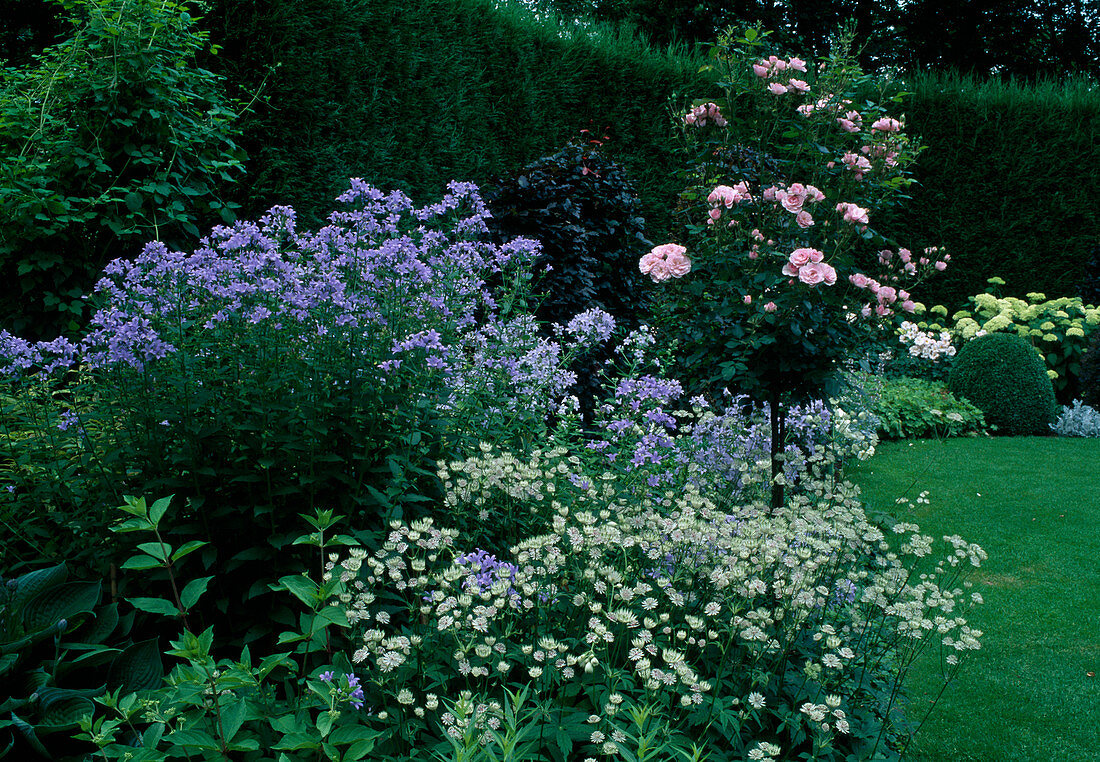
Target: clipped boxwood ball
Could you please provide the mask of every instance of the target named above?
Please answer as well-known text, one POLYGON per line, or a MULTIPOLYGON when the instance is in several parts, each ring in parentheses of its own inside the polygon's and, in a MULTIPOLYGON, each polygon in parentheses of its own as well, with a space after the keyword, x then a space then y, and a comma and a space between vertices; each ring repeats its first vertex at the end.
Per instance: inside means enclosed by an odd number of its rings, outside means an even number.
POLYGON ((997 433, 1005 435, 1038 435, 1051 433, 1048 425, 1055 420, 1056 406, 1052 383, 1041 358, 1028 342, 1016 334, 992 333, 974 339, 965 345, 955 358, 948 385, 951 392, 968 400, 982 410, 988 423, 997 427, 997 433))

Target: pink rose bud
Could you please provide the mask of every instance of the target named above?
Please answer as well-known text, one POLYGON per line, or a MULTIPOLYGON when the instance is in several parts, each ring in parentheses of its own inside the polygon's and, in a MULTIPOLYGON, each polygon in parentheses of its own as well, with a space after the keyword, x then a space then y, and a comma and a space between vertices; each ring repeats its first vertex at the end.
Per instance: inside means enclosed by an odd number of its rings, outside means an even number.
POLYGON ((721 210, 716 208, 709 210, 708 215, 712 221, 716 221, 720 218, 721 214, 721 210))
POLYGON ((752 303, 752 296, 750 295, 747 295, 743 296, 742 300, 744 304, 748 305, 752 303))
POLYGON ((861 310, 861 314, 864 318, 871 316, 872 312, 870 305, 864 305, 861 310))
POLYGON ((828 169, 833 169, 835 166, 835 162, 833 161, 829 161, 826 165, 828 169))
POLYGON ((764 310, 767 312, 775 312, 778 306, 773 302, 769 301, 764 306, 764 310))
POLYGON ((919 259, 919 263, 921 266, 925 266, 929 264, 929 259, 926 257, 922 257, 919 259))

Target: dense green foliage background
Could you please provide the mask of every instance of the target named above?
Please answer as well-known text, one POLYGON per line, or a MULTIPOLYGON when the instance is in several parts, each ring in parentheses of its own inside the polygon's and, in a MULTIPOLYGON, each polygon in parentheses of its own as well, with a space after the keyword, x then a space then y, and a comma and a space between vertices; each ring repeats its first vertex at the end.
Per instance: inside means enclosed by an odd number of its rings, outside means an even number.
MULTIPOLYGON (((517 176, 526 164, 555 152, 586 129, 609 137, 603 149, 625 168, 637 189, 650 241, 677 240, 681 230, 673 212, 682 186, 672 108, 713 93, 700 57, 681 47, 658 49, 630 35, 639 25, 582 25, 491 0, 432 0, 412 6, 392 0, 215 0, 190 5, 221 54, 199 53, 195 66, 223 76, 233 104, 252 107, 235 123, 248 157, 244 182, 221 181, 214 191, 240 203, 239 216, 254 218, 274 204, 293 204, 305 224, 315 224, 351 176, 425 200, 437 196, 450 178, 491 186, 517 176)), ((921 301, 959 308, 994 274, 1006 279, 1005 293, 1076 294, 1089 276, 1089 261, 1100 241, 1100 212, 1086 189, 1100 186, 1100 94, 1090 81, 992 81, 927 72, 905 79, 907 130, 929 145, 918 163, 912 199, 875 225, 911 249, 943 244, 953 256, 953 267, 915 296, 921 301)), ((56 7, 42 0, 18 0, 12 18, 0 24, 0 53, 13 65, 26 65, 35 46, 57 38, 56 7), (36 21, 29 2, 49 11, 36 21)), ((148 136, 141 124, 111 123, 115 143, 140 146, 148 136)), ((103 262, 75 263, 87 253, 66 247, 66 269, 91 273, 103 262)), ((12 253, 18 259, 35 258, 30 250, 12 253)), ((788 29, 775 39, 798 40, 788 29)))

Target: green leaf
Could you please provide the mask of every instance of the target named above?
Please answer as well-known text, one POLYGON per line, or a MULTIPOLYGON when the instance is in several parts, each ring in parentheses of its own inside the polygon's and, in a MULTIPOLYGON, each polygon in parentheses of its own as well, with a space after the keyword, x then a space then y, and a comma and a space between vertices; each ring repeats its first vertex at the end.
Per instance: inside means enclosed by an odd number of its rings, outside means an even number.
POLYGON ((71 619, 80 614, 91 613, 99 601, 101 590, 101 581, 93 582, 72 582, 43 590, 23 605, 23 622, 26 630, 32 632, 42 630, 52 626, 62 619, 71 619))
POLYGON ((180 612, 174 603, 165 599, 160 598, 140 597, 138 598, 126 598, 125 600, 139 610, 161 615, 173 617, 177 616, 180 612))
POLYGON ((171 544, 166 543, 162 543, 158 541, 141 543, 137 545, 138 549, 159 560, 166 563, 170 557, 172 550, 171 544))
POLYGON ((184 588, 180 595, 181 603, 184 609, 189 609, 196 604, 202 594, 206 591, 208 583, 213 577, 212 575, 191 580, 184 588))
POLYGON ((214 737, 210 734, 204 731, 192 729, 181 729, 169 734, 165 740, 185 750, 192 749, 218 749, 219 745, 214 737))
POLYGON ((237 733, 244 722, 246 718, 248 710, 248 702, 244 700, 237 700, 229 705, 222 714, 222 727, 225 741, 231 741, 237 733))
POLYGON ((125 196, 125 204, 130 212, 135 213, 139 211, 143 204, 143 197, 138 193, 132 191, 125 196))
POLYGON ((318 586, 310 578, 300 575, 288 575, 281 578, 277 586, 272 586, 272 590, 286 590, 290 592, 302 602, 308 606, 313 607, 318 601, 318 586))
POLYGON ((149 514, 150 520, 154 526, 157 526, 167 510, 174 495, 159 499, 150 507, 149 514))
POLYGON ((164 673, 157 637, 130 645, 124 650, 113 663, 108 675, 108 687, 113 688, 121 688, 126 693, 159 688, 162 682, 164 673))
POLYGON ((191 540, 185 543, 171 555, 171 560, 175 562, 194 551, 208 544, 206 541, 191 540))
POLYGON ((132 570, 145 570, 164 566, 164 562, 148 555, 135 555, 124 562, 120 567, 121 569, 132 570))
POLYGON ((18 607, 42 590, 59 584, 67 580, 67 566, 62 563, 55 566, 30 572, 19 577, 15 581, 15 591, 12 601, 13 607, 18 607))

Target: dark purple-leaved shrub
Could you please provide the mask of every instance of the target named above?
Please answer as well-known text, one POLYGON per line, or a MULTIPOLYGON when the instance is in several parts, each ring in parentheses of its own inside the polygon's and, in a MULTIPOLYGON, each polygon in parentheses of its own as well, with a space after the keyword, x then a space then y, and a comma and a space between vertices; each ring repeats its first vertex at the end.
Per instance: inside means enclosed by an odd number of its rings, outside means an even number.
MULTIPOLYGON (((534 292, 544 294, 533 312, 546 324, 564 324, 578 314, 596 308, 609 313, 620 327, 629 330, 640 324, 647 312, 643 278, 638 269, 638 259, 648 249, 638 196, 624 168, 605 156, 597 140, 568 146, 530 164, 485 195, 493 216, 487 222, 496 241, 505 242, 520 236, 539 240, 542 250, 535 264, 534 292)), ((577 393, 586 411, 601 392, 600 367, 610 356, 599 352, 578 359, 574 366, 579 378, 577 393)))

